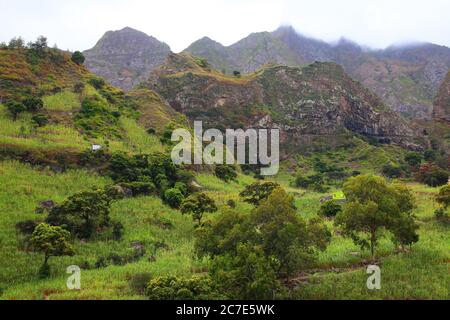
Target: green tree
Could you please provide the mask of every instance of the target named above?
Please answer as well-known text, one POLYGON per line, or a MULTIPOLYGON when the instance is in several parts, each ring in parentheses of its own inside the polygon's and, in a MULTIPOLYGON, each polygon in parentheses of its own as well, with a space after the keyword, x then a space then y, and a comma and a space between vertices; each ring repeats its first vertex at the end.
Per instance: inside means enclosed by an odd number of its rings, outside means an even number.
POLYGON ((166 190, 164 194, 164 199, 167 204, 173 208, 179 208, 182 203, 184 199, 184 195, 183 194, 179 189, 175 188, 171 188, 171 189, 166 190))
POLYGON ((28 44, 29 48, 37 52, 42 53, 48 46, 47 38, 43 36, 39 36, 35 42, 31 42, 28 44))
POLYGON ((82 65, 85 61, 85 56, 79 51, 75 51, 72 55, 71 60, 75 63, 79 65, 82 65))
POLYGON ((251 244, 239 244, 235 254, 226 254, 218 257, 212 261, 211 265, 210 274, 213 281, 220 287, 222 291, 227 293, 231 299, 242 299, 255 300, 274 299, 274 293, 281 290, 282 286, 277 277, 274 266, 276 262, 265 256, 261 248, 252 246, 251 244))
POLYGON ((32 120, 33 124, 38 127, 42 127, 48 124, 49 123, 49 119, 48 118, 45 114, 35 114, 37 115, 33 115, 32 120))
POLYGON ((109 218, 111 199, 106 193, 100 190, 95 190, 78 193, 70 197, 61 204, 54 207, 50 212, 46 220, 46 222, 52 225, 57 225, 69 230, 73 234, 83 238, 90 238, 94 232, 99 228, 109 226, 110 218, 109 218))
POLYGON ((446 209, 450 206, 450 185, 446 185, 440 189, 438 194, 436 196, 436 201, 440 204, 446 209))
POLYGON ((184 214, 191 214, 199 226, 201 225, 201 221, 203 217, 203 214, 208 212, 211 213, 216 212, 218 209, 215 204, 214 200, 209 197, 204 193, 197 193, 190 196, 183 201, 181 207, 181 212, 184 214))
POLYGON ((320 216, 328 218, 332 218, 338 216, 336 215, 342 211, 342 206, 335 201, 333 200, 329 200, 331 201, 327 201, 320 207, 319 214, 320 216))
POLYGON ((276 183, 272 182, 265 182, 261 183, 257 182, 246 187, 245 190, 240 193, 240 197, 242 197, 245 202, 252 204, 256 206, 260 205, 260 203, 268 198, 274 190, 280 187, 280 185, 276 183))
POLYGON ((5 104, 6 107, 8 111, 11 115, 13 119, 13 121, 16 121, 19 114, 24 112, 26 111, 26 107, 21 103, 16 101, 7 101, 5 104))
POLYGON ((293 197, 289 195, 282 189, 278 188, 249 215, 228 210, 212 221, 208 221, 196 232, 196 249, 199 256, 210 256, 214 259, 224 255, 237 255, 237 251, 240 244, 247 243, 253 247, 261 249, 266 259, 274 262, 273 267, 278 277, 288 277, 298 271, 310 266, 314 261, 317 251, 325 249, 331 238, 331 234, 320 219, 312 219, 307 223, 297 215, 293 197))
POLYGON ((10 40, 8 46, 9 49, 21 49, 25 48, 25 42, 21 37, 17 37, 10 40))
POLYGON ((421 163, 423 159, 423 156, 420 154, 416 152, 410 152, 405 156, 405 160, 409 165, 410 166, 415 168, 419 166, 420 166, 421 163))
POLYGON ((72 246, 69 242, 70 238, 70 233, 58 226, 53 226, 43 223, 36 227, 30 239, 30 243, 34 251, 44 253, 44 262, 40 270, 40 275, 43 277, 48 277, 50 270, 48 263, 49 258, 53 256, 58 256, 73 255, 74 251, 72 246))
POLYGON ((220 179, 226 182, 232 181, 236 179, 237 178, 237 174, 234 166, 230 165, 216 165, 215 168, 215 175, 220 179))
POLYGON ((44 106, 44 102, 40 98, 36 97, 29 97, 23 101, 23 104, 28 112, 36 112, 41 110, 44 106))
POLYGON ((345 235, 353 239, 353 241, 363 249, 369 247, 373 258, 374 257, 378 241, 382 235, 382 231, 387 230, 391 231, 399 242, 403 244, 411 244, 418 241, 414 219, 411 214, 414 207, 414 201, 412 193, 405 187, 398 185, 389 185, 384 178, 371 175, 361 175, 350 179, 344 185, 343 191, 348 202, 344 207, 343 211, 337 215, 335 223, 343 229, 345 235))

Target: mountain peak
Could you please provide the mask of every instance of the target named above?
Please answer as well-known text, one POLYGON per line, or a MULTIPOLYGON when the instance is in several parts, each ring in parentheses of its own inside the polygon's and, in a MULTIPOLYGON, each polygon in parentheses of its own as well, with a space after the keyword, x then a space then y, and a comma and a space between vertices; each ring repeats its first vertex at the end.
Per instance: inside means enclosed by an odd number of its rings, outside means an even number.
POLYGON ((167 56, 171 51, 169 46, 154 37, 150 36, 143 32, 130 27, 126 27, 117 31, 108 31, 97 43, 93 48, 84 52, 86 59, 86 64, 89 69, 95 73, 105 78, 112 84, 125 90, 129 90, 141 82, 145 80, 152 70, 164 63, 167 56))

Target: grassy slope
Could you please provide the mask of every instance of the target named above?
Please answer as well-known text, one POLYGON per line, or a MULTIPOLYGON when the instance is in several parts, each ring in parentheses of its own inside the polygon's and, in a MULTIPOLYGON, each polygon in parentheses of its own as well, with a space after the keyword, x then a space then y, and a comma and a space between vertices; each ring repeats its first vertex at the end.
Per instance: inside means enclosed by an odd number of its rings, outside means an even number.
MULTIPOLYGON (((184 275, 205 271, 207 261, 198 261, 194 258, 193 245, 193 224, 190 218, 163 205, 159 199, 150 197, 123 200, 114 204, 112 216, 126 226, 123 240, 119 242, 101 239, 88 243, 75 243, 76 256, 52 258, 50 262, 53 272, 52 279, 38 281, 36 274, 42 259, 40 254, 22 252, 17 249, 17 239, 14 229, 15 223, 27 219, 43 219, 33 212, 38 201, 49 199, 60 201, 74 192, 94 186, 102 186, 110 181, 106 178, 96 176, 80 170, 57 174, 45 170, 40 171, 16 162, 1 162, 0 167, 0 241, 2 248, 0 259, 2 299, 125 299, 140 299, 145 298, 130 287, 130 280, 137 274, 148 273, 155 275, 172 273, 184 275), (129 251, 131 241, 140 241, 150 248, 155 241, 161 241, 168 245, 167 249, 156 251, 156 262, 149 262, 148 257, 152 254, 151 250, 139 261, 122 266, 110 266, 106 268, 82 270, 82 291, 68 291, 65 286, 66 279, 65 268, 70 265, 86 262, 93 266, 98 258, 112 253, 123 254, 129 251), (159 220, 170 220, 174 226, 170 231, 157 226, 159 220)), ((435 206, 431 197, 437 190, 411 183, 418 200, 417 216, 421 226, 420 232, 421 240, 409 253, 396 254, 394 246, 388 241, 382 241, 380 250, 382 273, 382 290, 374 292, 365 289, 366 274, 364 268, 356 266, 369 257, 367 252, 360 256, 354 254, 360 251, 352 242, 335 234, 329 249, 320 255, 318 268, 323 270, 310 278, 308 285, 300 284, 295 297, 312 299, 351 298, 373 299, 384 298, 393 299, 448 298, 449 272, 448 268, 450 237, 447 227, 438 224, 432 219, 435 206)), ((220 208, 224 207, 228 199, 239 200, 238 193, 247 184, 252 182, 252 178, 240 176, 238 182, 226 184, 207 174, 199 174, 197 179, 217 202, 220 208)), ((299 214, 307 219, 314 217, 320 205, 319 200, 323 194, 289 188, 290 192, 295 192, 299 214)), ((252 207, 239 201, 237 209, 248 213, 252 207)), ((279 181, 285 185, 285 178, 279 181)))
MULTIPOLYGON (((51 257, 52 279, 37 280, 37 272, 42 260, 42 255, 19 250, 20 238, 15 230, 15 223, 29 219, 43 220, 44 216, 35 214, 34 210, 39 201, 51 199, 59 202, 76 192, 111 183, 109 179, 84 170, 71 170, 59 174, 5 159, 0 165, 0 299, 140 299, 145 298, 128 284, 136 274, 149 273, 156 275, 173 273, 188 275, 206 270, 207 261, 196 261, 193 250, 194 228, 191 218, 170 209, 153 196, 123 200, 113 205, 112 218, 121 221, 125 227, 124 238, 119 242, 108 240, 105 236, 89 243, 75 242, 75 257, 51 257), (95 269, 95 263, 99 258, 114 254, 124 255, 130 252, 130 243, 138 240, 146 246, 148 252, 141 260, 122 266, 111 266, 95 269), (82 271, 82 291, 70 291, 66 289, 66 267, 73 265, 89 264, 91 269, 82 271), (153 253, 152 248, 158 240, 168 246, 153 253), (159 227, 164 221, 170 221, 175 228, 169 230, 159 227), (149 259, 151 254, 157 259, 153 263, 149 259)), ((367 258, 367 253, 357 257, 351 253, 360 251, 351 242, 335 234, 332 244, 319 258, 319 267, 324 271, 310 279, 310 284, 299 288, 297 298, 448 298, 449 278, 448 266, 450 241, 448 228, 435 223, 432 217, 435 207, 431 197, 437 190, 412 184, 419 201, 416 213, 421 223, 421 240, 410 253, 395 255, 393 245, 388 241, 383 241, 380 250, 382 256, 383 288, 380 292, 368 292, 365 288, 366 275, 363 268, 352 267, 367 258), (350 268, 341 273, 328 272, 331 267, 350 268)), ((44 92, 45 112, 51 116, 52 122, 46 127, 32 130, 30 114, 24 114, 14 123, 3 108, 0 104, 0 152, 21 149, 33 152, 81 152, 89 148, 91 143, 103 143, 102 139, 90 139, 74 128, 72 114, 80 108, 80 100, 70 89, 75 82, 87 76, 84 70, 72 65, 68 76, 53 85, 54 77, 45 76, 49 83, 39 84, 40 89, 58 86, 63 88, 61 93, 44 92)), ((161 104, 159 98, 151 93, 138 90, 130 95, 138 99, 142 118, 138 120, 130 116, 122 116, 119 122, 120 129, 124 134, 122 139, 110 139, 110 151, 122 150, 130 153, 164 151, 163 147, 156 136, 148 135, 144 129, 160 123, 173 116, 172 111, 161 104)), ((339 150, 323 156, 352 170, 377 171, 386 161, 400 158, 399 151, 392 147, 376 148, 358 141, 354 150, 339 150)), ((239 201, 238 193, 254 179, 241 175, 237 183, 226 184, 207 174, 199 174, 197 180, 217 202, 220 208, 224 207, 228 199, 238 200, 237 209, 249 213, 252 207, 239 201)), ((276 179, 295 195, 299 214, 308 219, 315 216, 324 195, 288 187, 292 176, 286 170, 276 179)), ((8 77, 18 82, 22 78, 9 66, 14 65, 30 80, 41 79, 46 68, 39 68, 30 74, 20 54, 11 53, 17 64, 0 65, 0 72, 6 68, 8 77)), ((311 158, 298 158, 299 163, 305 164, 303 172, 310 172, 311 158)), ((86 86, 83 96, 100 95, 93 87, 86 86)), ((224 81, 247 82, 246 76, 240 79, 227 77, 224 81)), ((204 72, 194 65, 195 72, 204 72)), ((225 77, 217 72, 216 77, 225 77)), ((339 193, 338 189, 329 192, 339 193)))

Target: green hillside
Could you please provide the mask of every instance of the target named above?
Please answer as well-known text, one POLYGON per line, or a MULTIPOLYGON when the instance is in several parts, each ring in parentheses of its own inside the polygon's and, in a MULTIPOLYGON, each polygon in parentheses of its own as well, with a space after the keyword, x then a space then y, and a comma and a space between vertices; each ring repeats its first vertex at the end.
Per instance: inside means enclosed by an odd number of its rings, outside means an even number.
MULTIPOLYGON (((281 184, 257 209, 239 194, 260 178, 254 168, 208 167, 204 169, 174 166, 168 156, 171 150, 167 138, 169 127, 189 126, 186 116, 174 110, 160 95, 142 86, 126 94, 72 61, 70 53, 45 48, 38 52, 27 49, 0 49, 0 299, 147 299, 155 296, 162 298, 173 289, 172 299, 207 297, 236 298, 236 291, 225 291, 217 280, 240 275, 220 268, 215 261, 224 261, 223 267, 233 267, 234 260, 225 254, 217 257, 199 256, 199 239, 208 232, 208 228, 231 217, 231 230, 226 242, 218 232, 211 237, 222 247, 232 247, 235 242, 258 241, 259 226, 275 228, 274 237, 287 241, 298 236, 293 230, 305 230, 305 238, 318 242, 325 241, 311 236, 329 228, 330 241, 320 250, 300 252, 299 257, 313 260, 307 265, 302 264, 289 275, 275 273, 270 264, 275 258, 256 245, 245 265, 256 278, 253 284, 256 289, 241 298, 265 297, 267 291, 263 285, 271 275, 277 287, 277 298, 310 299, 449 299, 450 234, 448 220, 435 218, 435 212, 440 206, 434 199, 440 187, 429 187, 414 181, 417 168, 408 165, 408 151, 397 145, 387 145, 358 134, 351 135, 347 145, 298 154, 283 161, 279 175, 262 181, 281 184), (325 196, 340 200, 344 198, 342 187, 345 181, 364 173, 389 175, 388 183, 399 183, 410 188, 415 204, 408 217, 418 226, 419 241, 401 248, 390 232, 384 230, 375 257, 346 237, 330 218, 318 217, 325 196), (70 242, 74 255, 52 256, 49 260, 50 273, 45 275, 41 268, 45 256, 29 244, 36 225, 69 211, 76 202, 72 197, 85 192, 99 200, 74 208, 88 211, 107 202, 110 207, 108 222, 89 221, 89 236, 82 236, 77 218, 70 217, 59 225, 71 232, 70 242), (214 201, 217 211, 205 213, 201 223, 197 223, 189 214, 181 214, 185 206, 175 202, 203 193, 214 201), (382 269, 382 290, 371 291, 366 288, 366 268, 367 264, 379 264, 382 269), (66 267, 76 265, 82 269, 80 290, 68 290, 66 267), (169 275, 192 280, 194 284, 169 289, 162 284, 169 275), (12 102, 32 107, 13 115, 12 102), (217 168, 237 173, 230 179, 224 179, 217 168), (245 241, 239 227, 249 226, 250 237, 245 241), (248 217, 264 216, 256 227, 248 217), (286 207, 271 208, 271 201, 280 201, 286 207), (202 280, 210 276, 212 284, 206 288, 202 280), (45 210, 43 202, 54 202, 52 208, 45 210), (92 145, 101 145, 101 150, 93 152, 92 145), (388 163, 397 170, 385 170, 388 163), (276 215, 286 209, 286 217, 276 215), (263 208, 272 213, 265 216, 263 208), (277 234, 278 228, 287 233, 277 234), (289 203, 291 195, 295 207, 289 203)), ((193 72, 197 78, 214 75, 213 82, 226 83, 232 86, 246 85, 258 74, 236 78, 205 70, 195 63, 193 72)), ((432 149, 419 153, 419 165, 431 162, 442 167, 446 156, 437 142, 432 149)), ((238 253, 246 247, 238 245, 238 253)), ((293 246, 291 254, 298 253, 293 246)))

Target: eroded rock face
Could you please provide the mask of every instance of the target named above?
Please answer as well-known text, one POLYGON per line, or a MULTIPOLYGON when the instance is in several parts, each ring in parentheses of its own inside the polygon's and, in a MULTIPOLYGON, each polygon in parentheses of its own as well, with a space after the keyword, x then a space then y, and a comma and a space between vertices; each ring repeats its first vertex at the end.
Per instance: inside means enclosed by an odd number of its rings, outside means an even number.
POLYGON ((86 59, 86 66, 94 73, 107 79, 113 85, 128 91, 145 79, 151 71, 162 64, 171 51, 168 45, 142 32, 127 27, 119 31, 110 31, 105 34, 93 48, 84 52, 86 59))
POLYGON ((403 144, 413 139, 414 133, 403 119, 389 110, 377 96, 349 77, 340 66, 333 63, 315 63, 303 68, 279 66, 265 68, 253 75, 240 78, 226 77, 215 71, 195 64, 195 59, 188 55, 177 55, 171 54, 163 67, 155 70, 146 85, 161 94, 174 109, 185 114, 192 120, 203 120, 205 127, 223 128, 276 127, 281 129, 282 142, 293 151, 304 146, 322 142, 332 146, 343 145, 352 134, 361 134, 403 144))
POLYGON ((450 123, 450 71, 441 86, 438 94, 434 104, 433 117, 439 120, 443 120, 450 123))
POLYGON ((391 47, 385 50, 371 50, 346 39, 342 39, 336 43, 331 44, 301 35, 291 27, 285 26, 270 33, 265 32, 252 34, 235 44, 225 47, 210 39, 203 39, 192 44, 185 51, 197 56, 205 58, 218 70, 224 69, 229 73, 234 70, 238 70, 242 72, 252 72, 269 63, 293 66, 298 66, 316 61, 327 62, 334 62, 343 66, 345 71, 358 81, 381 97, 386 105, 391 106, 394 110, 414 119, 430 119, 433 101, 438 89, 450 67, 450 48, 426 43, 400 47, 391 47))

